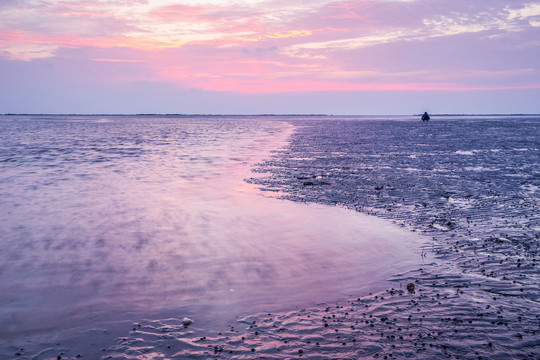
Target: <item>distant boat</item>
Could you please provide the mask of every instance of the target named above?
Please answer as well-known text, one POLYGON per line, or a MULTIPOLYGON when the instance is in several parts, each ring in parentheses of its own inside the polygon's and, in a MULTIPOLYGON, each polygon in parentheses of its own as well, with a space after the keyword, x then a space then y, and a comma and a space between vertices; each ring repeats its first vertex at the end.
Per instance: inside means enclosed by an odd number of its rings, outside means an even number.
POLYGON ((426 112, 425 111, 421 118, 422 121, 429 121, 430 119, 430 117, 428 113, 426 112))

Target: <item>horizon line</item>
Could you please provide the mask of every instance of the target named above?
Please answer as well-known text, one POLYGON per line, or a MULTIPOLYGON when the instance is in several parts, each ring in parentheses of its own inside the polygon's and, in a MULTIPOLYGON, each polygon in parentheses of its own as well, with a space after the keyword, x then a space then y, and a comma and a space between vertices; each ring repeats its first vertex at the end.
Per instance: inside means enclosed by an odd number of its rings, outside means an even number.
MULTIPOLYGON (((190 114, 184 113, 4 113, 0 116, 167 116, 190 117, 218 116, 223 117, 268 116, 266 117, 280 116, 293 116, 298 117, 302 116, 317 117, 339 117, 362 116, 421 116, 423 113, 413 114, 331 114, 305 113, 280 113, 241 114, 197 113, 190 114)), ((440 114, 434 113, 430 113, 430 116, 438 116, 442 117, 457 116, 540 116, 540 113, 457 113, 453 114, 449 113, 444 113, 440 114)))

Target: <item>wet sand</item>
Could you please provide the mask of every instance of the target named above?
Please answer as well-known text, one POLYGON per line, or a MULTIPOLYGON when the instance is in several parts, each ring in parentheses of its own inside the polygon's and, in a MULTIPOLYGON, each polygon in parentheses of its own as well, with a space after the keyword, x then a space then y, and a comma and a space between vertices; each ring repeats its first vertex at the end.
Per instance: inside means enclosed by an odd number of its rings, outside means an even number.
POLYGON ((532 117, 459 118, 437 119, 427 124, 413 119, 341 120, 292 122, 297 128, 289 147, 259 167, 258 171, 270 176, 253 178, 251 182, 260 184, 267 193, 290 200, 336 204, 391 220, 407 229, 430 237, 431 243, 420 256, 423 264, 416 269, 390 277, 393 285, 386 290, 346 300, 293 309, 288 312, 254 314, 224 329, 210 329, 194 324, 186 328, 181 323, 181 317, 158 321, 150 320, 132 326, 132 330, 107 350, 105 358, 114 359, 172 358, 179 359, 272 359, 297 358, 320 359, 445 359, 540 359, 539 248, 540 229, 539 208, 540 119, 532 117), (409 283, 414 284, 414 293, 406 290, 409 283))

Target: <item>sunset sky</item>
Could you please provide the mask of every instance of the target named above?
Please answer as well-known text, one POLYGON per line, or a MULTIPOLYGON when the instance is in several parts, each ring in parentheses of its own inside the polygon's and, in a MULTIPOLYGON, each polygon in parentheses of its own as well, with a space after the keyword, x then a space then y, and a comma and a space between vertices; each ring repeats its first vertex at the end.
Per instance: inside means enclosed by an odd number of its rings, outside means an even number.
POLYGON ((261 0, 241 1, 219 0, 0 0, 0 113, 207 113, 220 114, 298 113, 355 114, 411 114, 426 111, 437 113, 540 113, 540 1, 514 0, 371 0, 343 1, 321 0, 261 0))

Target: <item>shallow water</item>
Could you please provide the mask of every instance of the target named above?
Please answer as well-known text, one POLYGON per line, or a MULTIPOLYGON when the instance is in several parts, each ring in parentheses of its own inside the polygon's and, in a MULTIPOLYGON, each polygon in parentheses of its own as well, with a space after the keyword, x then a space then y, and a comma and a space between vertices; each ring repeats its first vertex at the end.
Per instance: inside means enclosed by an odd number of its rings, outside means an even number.
POLYGON ((142 318, 192 317, 202 326, 219 327, 241 315, 261 311, 277 311, 384 289, 390 276, 419 262, 422 238, 386 221, 341 208, 313 204, 309 205, 262 197, 254 186, 243 181, 250 173, 251 165, 269 156, 270 152, 286 145, 293 128, 284 118, 215 117, 85 116, 0 116, 0 247, 0 337, 2 341, 0 355, 10 357, 17 353, 38 358, 57 358, 46 349, 60 345, 92 357, 114 337, 142 318))

